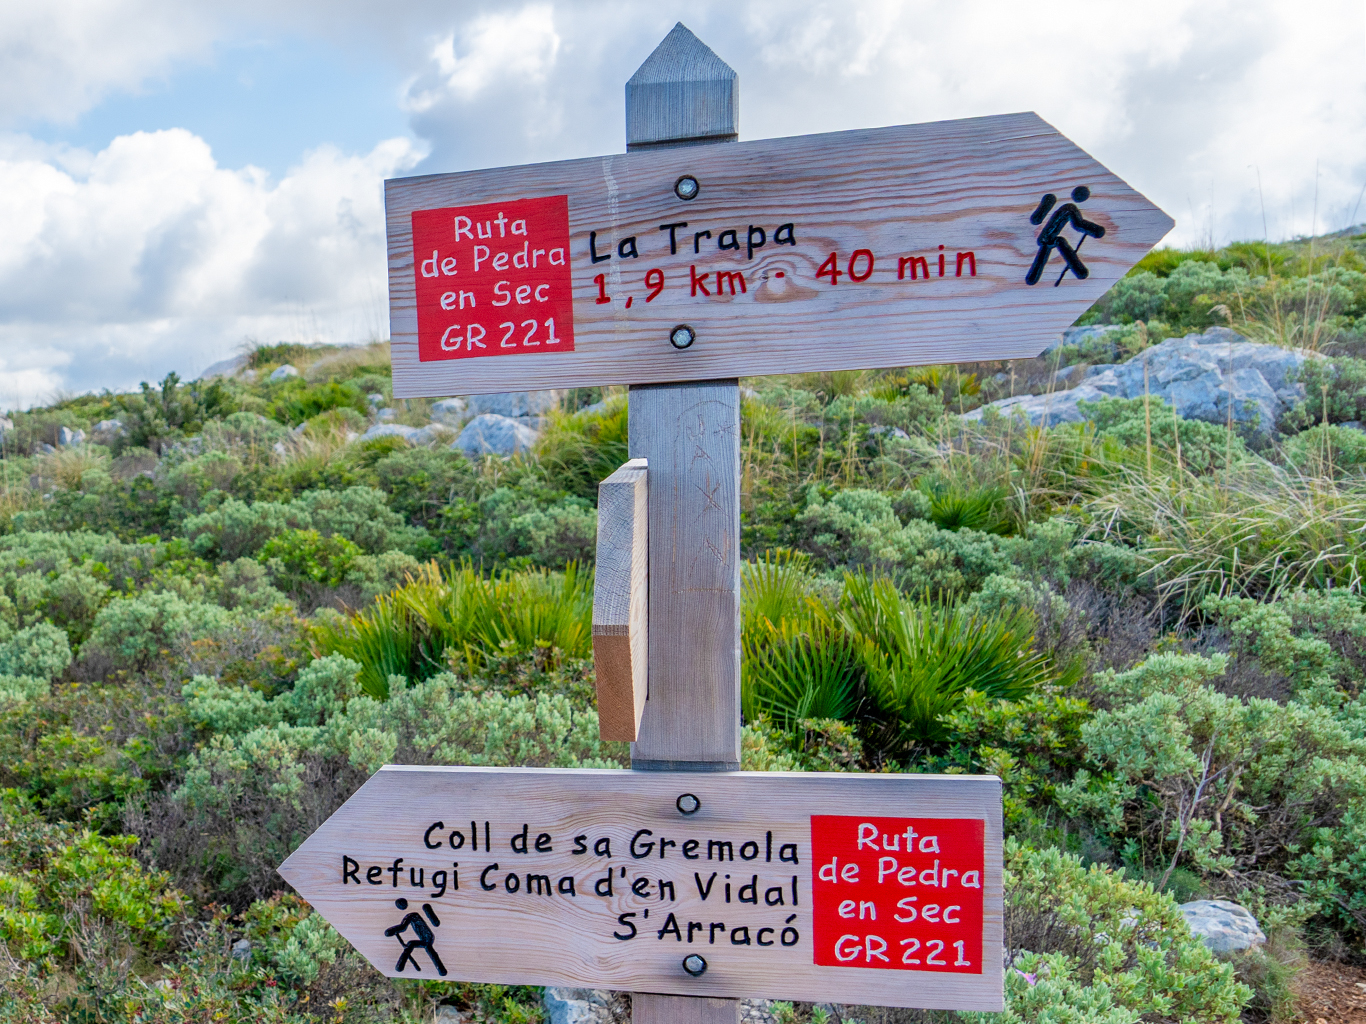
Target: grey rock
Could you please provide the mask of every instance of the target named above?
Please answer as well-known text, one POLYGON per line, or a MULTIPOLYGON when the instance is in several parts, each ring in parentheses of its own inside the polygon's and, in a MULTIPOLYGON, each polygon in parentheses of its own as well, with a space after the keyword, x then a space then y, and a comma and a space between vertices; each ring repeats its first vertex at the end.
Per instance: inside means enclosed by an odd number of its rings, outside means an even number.
POLYGON ((1224 900, 1201 900, 1181 904, 1180 909, 1193 935, 1200 937, 1211 951, 1218 953, 1239 951, 1265 942, 1266 938, 1252 914, 1240 905, 1224 900))
POLYGON ((200 374, 200 379, 205 380, 217 377, 234 375, 246 365, 248 357, 243 354, 213 363, 200 374))
POLYGON ((1064 329, 1055 341, 1049 344, 1039 355, 1044 355, 1052 352, 1059 348, 1077 346, 1094 339, 1124 329, 1123 325, 1093 325, 1081 327, 1072 327, 1064 329))
POLYGON ((368 440, 380 437, 395 436, 410 440, 418 433, 419 428, 391 423, 378 423, 373 425, 361 435, 361 440, 368 440))
POLYGON ((384 421, 393 420, 397 415, 396 410, 389 408, 381 408, 376 411, 376 415, 379 420, 384 421))
POLYGON ((230 956, 234 959, 245 962, 250 960, 252 951, 252 945, 249 940, 243 938, 236 941, 231 948, 230 956))
POLYGON ((0 416, 0 432, 12 430, 14 427, 13 421, 9 418, 4 416, 0 416))
POLYGON ((37 448, 40 453, 45 454, 54 454, 57 450, 55 447, 47 443, 43 442, 43 443, 38 444, 37 448))
MULTIPOLYGON (((1270 345, 1255 344, 1228 328, 1214 327, 1201 334, 1170 339, 1148 349, 1122 364, 1093 366, 1084 374, 1058 374, 1058 382, 1070 386, 1046 395, 1013 397, 989 404, 1001 414, 1025 414, 1033 425, 1082 421, 1076 403, 1105 397, 1138 398, 1146 393, 1173 406, 1181 417, 1220 423, 1254 424, 1257 431, 1269 437, 1281 413, 1303 397, 1303 385, 1291 380, 1306 358, 1304 354, 1270 345)), ((976 410, 965 418, 979 420, 983 410, 976 410)))
POLYGON ((386 400, 383 394, 377 392, 367 393, 366 399, 369 405, 373 407, 383 406, 386 400))
POLYGON ((79 429, 74 430, 64 426, 59 428, 58 437, 58 442, 60 447, 65 447, 72 446, 84 443, 86 436, 84 431, 79 429))
POLYGON ((600 401, 583 407, 575 411, 575 415, 596 415, 602 413, 607 407, 607 402, 600 401))
POLYGON ((543 990, 543 1004, 550 1024, 597 1024, 598 1014, 594 1005, 591 1001, 592 990, 567 988, 547 987, 543 990))
POLYGON ((467 402, 462 398, 455 397, 443 399, 434 403, 432 407, 433 420, 453 426, 458 426, 463 422, 467 414, 467 402))
POLYGON ((464 1024, 468 1019, 464 1013, 456 1006, 447 1004, 437 1006, 434 1019, 437 1024, 464 1024))
POLYGON ((106 444, 126 434, 126 430, 122 421, 115 419, 108 419, 98 422, 92 429, 92 438, 95 442, 106 444))
POLYGON ((274 381, 280 381, 288 378, 300 376, 297 368, 290 364, 285 364, 276 368, 269 376, 269 380, 274 381))
POLYGON ((559 390, 526 391, 470 396, 466 399, 468 415, 493 414, 513 418, 539 417, 558 406, 562 396, 559 390))
MULTIPOLYGON (((1366 427, 1359 421, 1345 421, 1336 425, 1345 428, 1365 432, 1366 432, 1366 427)), ((0 428, 3 428, 3 424, 0 424, 0 428)))
POLYGON ((292 428, 290 432, 293 436, 298 437, 304 433, 308 426, 307 421, 305 421, 292 428))
POLYGON ((447 438, 454 434, 453 428, 443 423, 430 423, 418 429, 408 439, 410 443, 423 445, 447 438))
POLYGON ((523 422, 511 417, 488 413, 478 415, 466 425, 452 447, 462 451, 470 458, 477 458, 487 454, 506 456, 528 449, 534 444, 538 436, 538 432, 523 422))

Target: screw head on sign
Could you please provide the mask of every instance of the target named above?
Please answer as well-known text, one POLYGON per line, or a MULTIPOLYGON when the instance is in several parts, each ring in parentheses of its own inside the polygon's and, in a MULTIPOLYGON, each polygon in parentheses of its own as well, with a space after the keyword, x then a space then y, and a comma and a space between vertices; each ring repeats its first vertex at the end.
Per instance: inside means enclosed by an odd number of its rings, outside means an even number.
POLYGON ((695 813, 700 809, 701 803, 699 798, 693 794, 689 793, 684 793, 677 798, 676 803, 677 808, 683 815, 690 815, 695 813))
POLYGON ((670 342, 675 348, 680 350, 688 348, 696 339, 696 332, 690 325, 681 324, 674 327, 670 333, 670 342))
POLYGON ((690 175, 684 175, 677 179, 674 188, 675 194, 684 201, 689 201, 695 198, 700 192, 700 185, 697 179, 690 175))
POLYGON ((707 969, 707 961, 701 955, 695 954, 691 954, 684 958, 682 965, 685 972, 694 977, 702 975, 707 969))

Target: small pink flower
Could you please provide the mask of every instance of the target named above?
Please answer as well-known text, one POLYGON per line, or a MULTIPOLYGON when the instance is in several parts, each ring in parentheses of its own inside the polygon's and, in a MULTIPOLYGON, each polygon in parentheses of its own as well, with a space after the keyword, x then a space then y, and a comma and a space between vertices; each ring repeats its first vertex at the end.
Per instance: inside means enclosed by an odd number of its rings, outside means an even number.
POLYGON ((1035 986, 1037 982, 1037 975, 1033 973, 1027 973, 1016 968, 1016 973, 1021 975, 1031 987, 1035 986))

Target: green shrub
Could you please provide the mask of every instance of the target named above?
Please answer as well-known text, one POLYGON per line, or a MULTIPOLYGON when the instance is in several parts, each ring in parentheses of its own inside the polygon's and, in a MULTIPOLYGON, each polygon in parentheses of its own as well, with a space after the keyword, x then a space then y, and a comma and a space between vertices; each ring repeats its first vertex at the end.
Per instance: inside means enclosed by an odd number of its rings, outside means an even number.
POLYGON ((314 663, 302 672, 293 691, 266 702, 247 689, 223 687, 207 679, 196 679, 186 690, 195 718, 223 729, 190 757, 182 784, 154 818, 157 856, 226 893, 269 893, 279 885, 273 869, 376 769, 385 763, 616 767, 625 759, 625 745, 599 741, 596 718, 561 695, 530 697, 468 692, 459 678, 443 673, 416 687, 403 688, 399 679, 385 702, 358 693, 356 664, 334 656, 314 663))
POLYGON ((333 409, 350 409, 363 414, 369 410, 364 393, 353 384, 333 382, 310 384, 299 378, 291 378, 278 390, 276 399, 268 406, 267 415, 283 424, 291 425, 303 422, 333 409))
POLYGON ((1282 446, 1282 454, 1287 463, 1307 476, 1340 479, 1346 476, 1359 476, 1366 467, 1366 432, 1351 428, 1328 424, 1318 424, 1287 439, 1282 446))
POLYGON ((106 950, 89 948, 93 941, 111 951, 120 939, 147 951, 166 949, 189 906, 185 897, 171 886, 167 873, 146 871, 131 854, 138 841, 132 836, 105 837, 66 825, 45 823, 15 790, 0 791, 0 938, 14 956, 34 962, 69 955, 69 948, 78 942, 87 945, 81 956, 106 950))
POLYGON ((899 586, 913 592, 928 591, 935 595, 958 596, 973 592, 990 575, 1012 570, 1001 540, 969 528, 948 530, 915 518, 903 526, 896 516, 891 499, 881 493, 860 489, 839 490, 826 501, 813 487, 808 494, 806 509, 797 518, 803 537, 802 547, 820 564, 832 569, 866 570, 893 578, 899 586))
POLYGON ((50 683, 47 679, 28 676, 0 675, 0 711, 12 705, 16 705, 48 694, 50 690, 50 683))
POLYGON ((202 602, 188 602, 171 592, 144 592, 135 596, 116 600, 105 606, 97 616, 88 642, 82 652, 84 658, 97 651, 109 658, 115 666, 136 669, 146 668, 164 651, 173 649, 180 644, 213 636, 226 630, 233 621, 231 614, 219 606, 202 602))
POLYGON ((315 530, 295 530, 285 531, 267 541, 256 557, 269 571, 272 584, 294 594, 310 583, 334 588, 348 577, 362 551, 358 546, 338 535, 324 537, 315 530))
POLYGON ((566 415, 552 415, 537 441, 535 449, 536 456, 551 485, 579 498, 596 503, 598 484, 629 459, 627 428, 628 400, 623 396, 611 400, 600 410, 586 410, 566 415))
POLYGON ((493 655, 542 648, 562 658, 587 658, 591 652, 592 582, 571 563, 563 574, 536 570, 506 571, 486 578, 469 565, 443 574, 432 564, 403 586, 343 623, 318 626, 318 643, 322 651, 346 655, 362 665, 361 683, 366 692, 382 700, 389 692, 389 678, 397 675, 417 682, 443 670, 452 661, 477 668, 493 655))
POLYGON ((1225 673, 1227 658, 1160 653, 1124 674, 1110 671, 1096 675, 1095 686, 1114 705, 1080 726, 1090 766, 1056 789, 1059 802, 1068 812, 1089 816, 1133 865, 1161 872, 1161 885, 1181 865, 1207 876, 1242 878, 1260 872, 1296 879, 1319 912, 1339 921, 1366 906, 1366 831, 1366 737, 1325 707, 1228 696, 1209 685, 1225 673))
MULTIPOLYGON (((1166 1020, 1235 1023, 1253 993, 1190 932, 1174 899, 1095 864, 1087 869, 1078 858, 1053 849, 1031 850, 1011 839, 1005 847, 1006 948, 1014 963, 1006 973, 1007 1010, 1001 1019, 1012 1022, 1094 1021, 1118 1024, 1149 1015, 1166 1020)), ((967 1019, 985 1023, 992 1018, 985 1014, 962 1014, 967 1019)))
POLYGON ((1147 452, 1151 450, 1155 467, 1168 472, 1177 466, 1178 448, 1181 468, 1194 474, 1206 474, 1222 470, 1242 460, 1249 452, 1241 436, 1224 425, 1179 417, 1165 401, 1154 397, 1148 401, 1145 413, 1145 399, 1106 398, 1094 403, 1079 402, 1079 409, 1095 426, 1099 438, 1116 440, 1132 453, 1134 464, 1146 466, 1147 452))
POLYGON ((858 644, 823 610, 799 620, 785 619, 776 624, 766 619, 742 633, 742 708, 747 722, 766 716, 784 730, 796 729, 804 719, 852 720, 856 718, 863 700, 865 670, 858 644))
POLYGON ((15 632, 8 640, 0 642, 0 676, 27 676, 50 680, 63 672, 73 659, 66 634, 60 629, 47 623, 40 623, 15 632))
POLYGON ((979 619, 960 607, 924 599, 907 599, 889 581, 850 576, 841 605, 841 617, 847 631, 859 639, 869 692, 893 731, 896 743, 905 749, 919 743, 944 740, 949 734, 943 718, 961 704, 969 687, 993 698, 1019 699, 1056 675, 1047 658, 1032 650, 1036 618, 1029 609, 1017 609, 1013 614, 979 619))

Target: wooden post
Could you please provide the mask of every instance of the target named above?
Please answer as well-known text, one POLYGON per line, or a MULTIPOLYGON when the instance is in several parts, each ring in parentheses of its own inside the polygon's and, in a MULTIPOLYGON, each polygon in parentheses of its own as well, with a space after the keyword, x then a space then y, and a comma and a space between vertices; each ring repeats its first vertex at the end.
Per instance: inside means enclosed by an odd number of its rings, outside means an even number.
MULTIPOLYGON (((649 561, 648 693, 637 740, 632 746, 632 767, 640 770, 737 771, 740 757, 739 482, 739 396, 737 380, 631 387, 629 399, 629 454, 649 461, 648 533, 649 561)), ((627 151, 725 142, 738 140, 738 78, 735 72, 679 22, 626 84, 627 151)), ((633 1024, 739 1024, 739 1003, 735 1000, 643 994, 633 995, 633 1024)))

